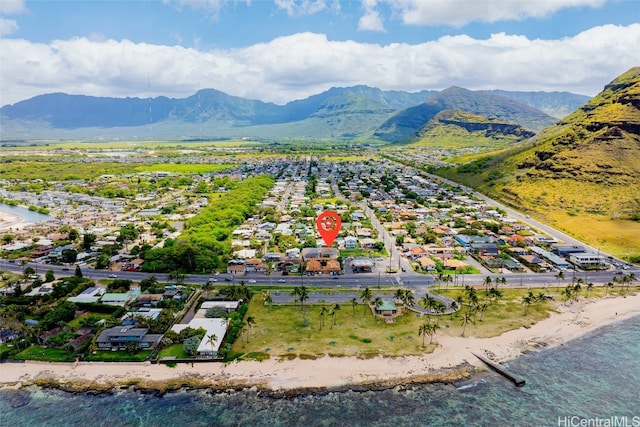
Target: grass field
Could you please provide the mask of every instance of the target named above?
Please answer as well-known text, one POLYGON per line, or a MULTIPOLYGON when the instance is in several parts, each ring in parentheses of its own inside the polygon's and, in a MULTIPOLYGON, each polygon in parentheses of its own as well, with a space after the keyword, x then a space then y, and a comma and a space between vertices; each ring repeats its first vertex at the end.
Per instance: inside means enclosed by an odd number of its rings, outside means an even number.
POLYGON ((175 357, 179 359, 185 359, 190 357, 184 350, 184 345, 181 343, 177 343, 165 348, 160 351, 158 356, 159 358, 166 357, 175 357))
POLYGON ((139 362, 143 361, 151 354, 151 350, 140 350, 134 354, 130 354, 125 351, 110 351, 98 350, 86 357, 86 361, 110 361, 117 362, 134 361, 139 362))
POLYGON ((49 348, 35 345, 37 346, 32 346, 12 356, 11 358, 17 360, 35 360, 42 361, 65 362, 71 362, 75 360, 75 353, 70 353, 62 349, 54 348, 49 348))
MULTIPOLYGON (((440 335, 461 336, 463 329, 461 318, 467 307, 452 315, 433 315, 429 319, 411 311, 395 319, 395 323, 388 324, 382 319, 374 317, 370 309, 361 304, 354 307, 350 304, 343 304, 333 319, 329 311, 324 316, 324 326, 322 326, 321 305, 305 305, 304 313, 299 306, 264 306, 264 295, 256 295, 251 301, 247 315, 254 318, 255 324, 233 344, 234 353, 245 353, 248 358, 272 357, 283 358, 313 358, 325 355, 371 357, 378 355, 395 356, 423 353, 433 351, 440 335), (418 333, 419 326, 428 321, 439 324, 440 328, 433 337, 434 345, 428 346, 429 336, 425 339, 426 347, 422 347, 422 338, 418 333)), ((559 292, 555 302, 544 302, 528 307, 526 316, 522 298, 530 291, 525 289, 504 289, 504 297, 493 304, 489 303, 485 312, 476 314, 474 321, 466 326, 465 336, 484 337, 496 336, 506 331, 530 325, 550 316, 556 303, 561 301, 559 292)), ((462 288, 438 291, 453 298, 462 293, 462 288)), ((530 289, 535 294, 542 292, 554 292, 546 289, 530 289)), ((484 291, 479 289, 478 294, 481 304, 484 299, 484 291)), ((332 306, 327 304, 326 309, 332 310, 332 306)), ((593 291, 591 297, 598 293, 593 291)))
POLYGON ((81 326, 80 323, 81 319, 82 319, 89 316, 98 317, 102 319, 109 319, 113 316, 110 314, 102 313, 88 312, 83 315, 84 316, 77 317, 68 323, 69 326, 75 330, 81 326))

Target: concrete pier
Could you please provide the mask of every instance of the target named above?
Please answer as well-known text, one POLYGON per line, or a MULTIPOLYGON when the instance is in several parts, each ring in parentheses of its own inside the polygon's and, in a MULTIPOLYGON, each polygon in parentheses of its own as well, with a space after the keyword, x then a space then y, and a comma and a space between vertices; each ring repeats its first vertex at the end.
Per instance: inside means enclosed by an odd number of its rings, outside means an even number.
POLYGON ((484 356, 472 353, 479 359, 488 366, 505 377, 512 381, 516 386, 521 387, 525 385, 525 380, 522 378, 512 373, 508 370, 498 363, 492 361, 484 356))

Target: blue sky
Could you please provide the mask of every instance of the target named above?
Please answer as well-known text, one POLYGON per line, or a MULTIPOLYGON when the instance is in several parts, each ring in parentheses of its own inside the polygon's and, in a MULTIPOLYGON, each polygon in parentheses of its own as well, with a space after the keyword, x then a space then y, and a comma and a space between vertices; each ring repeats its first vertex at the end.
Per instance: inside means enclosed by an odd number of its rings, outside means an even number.
POLYGON ((303 98, 335 86, 365 84, 387 90, 443 89, 454 84, 471 89, 488 89, 565 91, 593 95, 612 79, 632 66, 640 65, 640 2, 636 0, 369 0, 355 1, 313 0, 234 0, 56 1, 0 0, 0 105, 5 105, 43 93, 60 92, 101 96, 187 96, 202 88, 214 88, 233 95, 280 103, 303 98))

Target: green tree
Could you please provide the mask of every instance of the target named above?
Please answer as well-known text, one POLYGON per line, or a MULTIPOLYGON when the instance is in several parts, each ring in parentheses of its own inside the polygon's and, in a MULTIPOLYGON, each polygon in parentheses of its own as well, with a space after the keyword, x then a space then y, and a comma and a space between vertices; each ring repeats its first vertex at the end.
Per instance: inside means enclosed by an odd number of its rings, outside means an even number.
POLYGON ((337 303, 336 303, 330 313, 332 317, 333 321, 332 326, 336 326, 336 318, 337 312, 341 310, 341 306, 337 303))
POLYGON ((467 312, 465 313, 464 313, 461 319, 461 323, 463 327, 463 330, 461 335, 464 337, 465 332, 468 324, 472 319, 471 313, 467 312))
POLYGON ((104 253, 103 253, 98 256, 96 260, 96 264, 95 268, 98 269, 105 269, 109 267, 110 263, 110 259, 108 255, 104 253))
POLYGON ((89 250, 93 244, 96 240, 96 235, 91 233, 87 233, 83 235, 82 249, 89 250))
POLYGON ((215 351, 215 346, 218 339, 217 335, 212 333, 213 334, 208 335, 207 338, 207 343, 211 345, 212 352, 212 356, 215 351))
POLYGON ((70 263, 75 263, 77 259, 77 252, 75 249, 69 248, 68 249, 64 249, 61 254, 61 259, 63 263, 72 264, 70 263))
POLYGON ((73 242, 75 242, 79 237, 79 232, 75 229, 70 229, 68 233, 68 239, 73 242))
POLYGON ((45 274, 45 282, 52 282, 55 280, 55 276, 53 271, 51 270, 47 270, 45 274))
POLYGON ((528 295, 524 297, 523 298, 523 302, 521 302, 525 305, 525 309, 524 314, 526 317, 528 309, 528 308, 532 303, 533 302, 531 297, 528 295))
POLYGON ((256 324, 255 318, 251 316, 248 316, 246 319, 247 331, 247 343, 249 342, 249 338, 252 326, 256 324))
POLYGON ((183 346, 185 353, 186 353, 192 357, 196 355, 201 340, 202 339, 197 336, 193 336, 186 338, 183 342, 183 346))
POLYGON ((422 345, 424 348, 425 342, 425 336, 429 334, 429 332, 431 329, 431 324, 429 323, 425 323, 421 325, 420 324, 418 331, 418 335, 423 337, 422 338, 422 345))
POLYGON ((76 265, 75 270, 74 276, 78 278, 82 278, 83 276, 82 270, 81 269, 79 265, 76 265))
POLYGON ((362 301, 364 305, 364 313, 366 314, 372 299, 373 295, 371 291, 367 286, 365 289, 360 292, 360 298, 362 301))

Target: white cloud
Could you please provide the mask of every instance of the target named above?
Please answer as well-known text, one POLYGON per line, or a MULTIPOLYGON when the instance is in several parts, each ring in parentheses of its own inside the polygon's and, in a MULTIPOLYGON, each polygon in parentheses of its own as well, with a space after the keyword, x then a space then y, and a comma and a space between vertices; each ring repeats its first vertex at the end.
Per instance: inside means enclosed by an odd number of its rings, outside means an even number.
POLYGON ((360 18, 358 22, 358 31, 373 31, 384 32, 385 30, 384 26, 383 19, 378 11, 376 10, 377 0, 363 0, 362 2, 363 8, 366 12, 360 18))
POLYGON ((439 25, 462 26, 471 22, 492 22, 516 20, 521 20, 531 17, 544 17, 566 8, 581 7, 600 7, 608 0, 537 0, 531 1, 519 0, 388 0, 379 0, 379 3, 387 3, 406 25, 439 25))
POLYGON ((19 28, 17 22, 14 20, 7 19, 0 17, 0 36, 3 36, 15 33, 18 29, 19 28))
POLYGON ((335 0, 328 2, 324 0, 275 0, 275 5, 279 8, 285 10, 289 16, 293 17, 294 16, 311 15, 331 9, 336 10, 340 10, 339 2, 335 0))
POLYGON ((27 10, 24 0, 0 0, 0 14, 16 14, 23 13, 27 12, 27 10))
MULTIPOLYGON (((217 20, 220 18, 220 14, 224 7, 230 4, 237 2, 239 0, 163 0, 163 3, 175 5, 179 9, 187 7, 196 10, 204 11, 211 19, 217 20)), ((245 3, 250 4, 251 0, 245 0, 245 3)))
POLYGON ((352 41, 330 41, 322 34, 300 33, 243 48, 203 51, 176 46, 164 46, 122 41, 81 38, 54 41, 46 44, 17 39, 0 39, 0 69, 1 105, 12 103, 43 93, 62 92, 100 96, 131 96, 144 97, 161 95, 180 97, 191 95, 199 88, 214 88, 233 95, 280 103, 303 98, 335 86, 367 85, 387 90, 407 90, 440 89, 455 85, 470 89, 543 90, 547 91, 564 90, 590 95, 596 94, 608 82, 629 68, 639 65, 637 53, 640 49, 640 23, 627 26, 608 25, 593 28, 575 36, 556 40, 530 40, 523 36, 498 33, 487 39, 475 39, 465 35, 443 37, 437 40, 413 45, 403 43, 384 45, 360 43, 352 41))

